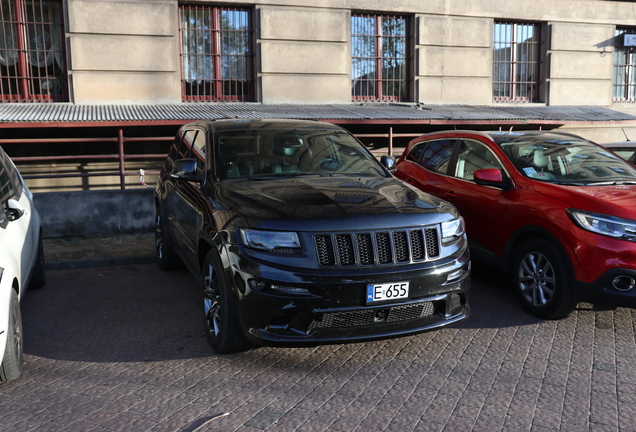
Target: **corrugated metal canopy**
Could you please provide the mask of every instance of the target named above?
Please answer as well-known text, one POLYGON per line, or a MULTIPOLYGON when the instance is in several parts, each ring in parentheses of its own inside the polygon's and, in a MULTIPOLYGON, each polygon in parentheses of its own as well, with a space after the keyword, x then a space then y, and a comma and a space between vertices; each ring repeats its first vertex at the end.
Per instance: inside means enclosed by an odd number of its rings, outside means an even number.
POLYGON ((236 103, 193 103, 150 105, 84 105, 56 104, 0 104, 0 124, 5 127, 17 123, 26 123, 34 125, 50 123, 76 125, 80 123, 126 123, 131 122, 136 124, 181 123, 196 119, 253 118, 315 119, 338 123, 408 123, 441 124, 484 124, 495 123, 518 124, 551 124, 636 122, 635 116, 598 106, 540 106, 530 105, 508 106, 504 105, 486 106, 456 105, 388 104, 286 104, 236 103))

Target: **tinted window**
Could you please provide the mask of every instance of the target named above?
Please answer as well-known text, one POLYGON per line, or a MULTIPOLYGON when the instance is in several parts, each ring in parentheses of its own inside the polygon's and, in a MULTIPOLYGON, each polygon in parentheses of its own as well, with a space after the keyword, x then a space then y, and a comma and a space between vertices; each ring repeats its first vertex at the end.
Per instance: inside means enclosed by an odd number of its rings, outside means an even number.
POLYGON ((192 158, 191 149, 196 136, 197 130, 185 130, 178 148, 178 154, 177 159, 192 158))
POLYGON ((455 140, 440 140, 436 141, 433 141, 428 144, 422 156, 421 165, 429 169, 443 174, 447 174, 449 163, 452 156, 455 143, 455 140))
POLYGON ((421 157, 427 145, 427 143, 423 143, 417 145, 413 147, 407 156, 406 159, 410 160, 414 162, 419 163, 421 157))
POLYGON ((197 132, 194 138, 192 149, 192 157, 196 160, 197 164, 197 174, 201 175, 204 174, 205 168, 206 154, 205 141, 205 133, 202 131, 197 131, 197 132))
POLYGON ((0 165, 0 202, 3 203, 14 195, 14 191, 10 176, 7 169, 4 166, 0 165))
POLYGON ((21 196, 23 187, 22 186, 22 181, 18 172, 13 163, 0 147, 0 202, 4 202, 9 198, 21 196))
POLYGON ((375 157, 352 136, 346 132, 318 129, 297 130, 281 129, 273 129, 255 130, 244 130, 219 132, 214 134, 216 175, 221 179, 273 175, 339 175, 386 176, 385 172, 375 157))

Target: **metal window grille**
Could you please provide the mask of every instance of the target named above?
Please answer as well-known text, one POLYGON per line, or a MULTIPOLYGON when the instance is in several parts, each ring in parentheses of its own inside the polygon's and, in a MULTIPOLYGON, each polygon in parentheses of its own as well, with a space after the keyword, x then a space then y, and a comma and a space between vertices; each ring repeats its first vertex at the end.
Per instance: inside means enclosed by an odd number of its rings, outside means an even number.
POLYGON ((365 14, 353 14, 351 18, 352 78, 352 101, 408 101, 410 92, 410 32, 408 20, 405 16, 365 14))
POLYGON ((625 46, 624 39, 626 34, 636 34, 636 28, 617 28, 615 34, 615 38, 616 44, 614 52, 613 96, 613 102, 636 102, 636 62, 635 47, 631 46, 625 46))
POLYGON ((192 5, 181 5, 179 8, 180 14, 181 62, 182 68, 182 95, 184 101, 253 101, 255 93, 253 35, 250 10, 245 8, 235 8, 192 5))
POLYGON ((498 102, 535 102, 539 101, 541 53, 541 38, 540 25, 532 23, 496 22, 494 26, 493 45, 494 52, 493 77, 493 101, 498 102))
POLYGON ((0 0, 0 100, 7 102, 51 102, 68 100, 68 83, 65 54, 65 48, 62 8, 62 1, 44 0, 0 0))

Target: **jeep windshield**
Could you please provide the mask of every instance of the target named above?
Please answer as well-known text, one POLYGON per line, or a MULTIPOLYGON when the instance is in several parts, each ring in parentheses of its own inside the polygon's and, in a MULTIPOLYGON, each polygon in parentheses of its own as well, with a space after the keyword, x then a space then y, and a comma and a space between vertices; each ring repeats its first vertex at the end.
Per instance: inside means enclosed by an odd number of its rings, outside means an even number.
POLYGON ((570 139, 559 139, 549 140, 537 138, 521 139, 517 140, 495 137, 495 141, 503 150, 520 173, 529 178, 550 183, 573 185, 583 185, 592 186, 597 185, 636 184, 636 169, 626 161, 602 147, 584 140, 570 139))
POLYGON ((388 174, 370 152, 352 136, 345 132, 310 128, 297 130, 268 128, 264 129, 225 130, 216 132, 214 136, 215 167, 217 176, 220 180, 231 179, 258 179, 276 177, 315 175, 342 175, 387 177, 388 174))

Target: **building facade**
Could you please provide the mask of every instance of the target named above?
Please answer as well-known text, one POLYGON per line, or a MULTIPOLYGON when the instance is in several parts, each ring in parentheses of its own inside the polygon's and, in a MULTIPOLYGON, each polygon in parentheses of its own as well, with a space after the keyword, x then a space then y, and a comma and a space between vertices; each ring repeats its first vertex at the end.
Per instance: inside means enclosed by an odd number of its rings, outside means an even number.
MULTIPOLYGON (((90 153, 88 142, 70 140, 111 134, 113 128, 133 136, 168 135, 176 125, 216 112, 225 117, 230 106, 241 115, 266 107, 278 107, 277 113, 290 116, 309 105, 324 113, 313 117, 346 125, 362 136, 392 126, 392 132, 406 136, 446 127, 481 128, 507 127, 564 128, 601 143, 636 137, 636 22, 634 2, 590 0, 535 0, 531 2, 454 0, 326 0, 182 1, 166 0, 0 0, 0 121, 6 140, 1 145, 35 172, 46 172, 46 165, 28 159, 32 154, 18 140, 52 138, 47 151, 40 142, 32 141, 34 153, 64 154, 63 146, 75 148, 75 153, 90 153), (471 116, 444 115, 443 122, 413 115, 414 110, 434 111, 440 107, 459 107, 473 111, 471 116), (347 106, 374 109, 374 115, 344 116, 347 106), (572 114, 571 107, 602 108, 602 116, 572 114), (87 109, 109 114, 81 117, 87 109), (404 115, 387 112, 387 107, 404 110, 404 115), (187 110, 187 114, 173 117, 174 110, 187 110), (131 115, 130 107, 139 107, 140 115, 131 115), (554 116, 556 106, 564 115, 554 116)), ((141 153, 160 153, 158 143, 142 148, 141 153)), ((72 168, 82 165, 65 160, 72 168)))

